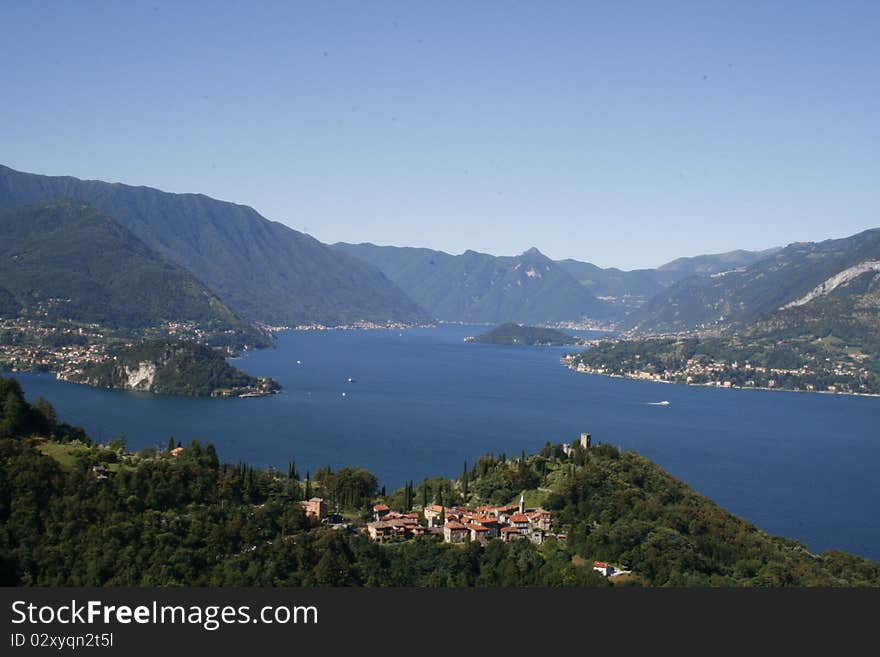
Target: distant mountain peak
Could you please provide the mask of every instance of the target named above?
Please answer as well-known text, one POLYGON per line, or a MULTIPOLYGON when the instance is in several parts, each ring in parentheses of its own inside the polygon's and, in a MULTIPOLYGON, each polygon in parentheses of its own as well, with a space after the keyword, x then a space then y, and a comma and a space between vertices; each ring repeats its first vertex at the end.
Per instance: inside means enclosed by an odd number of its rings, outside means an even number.
POLYGON ((608 307, 569 274, 535 248, 515 256, 496 256, 469 250, 458 256, 427 250, 417 251, 394 248, 372 248, 361 246, 342 246, 344 250, 376 266, 395 282, 415 301, 441 320, 480 323, 498 323, 516 321, 534 324, 581 320, 585 317, 600 319, 607 317, 608 307))

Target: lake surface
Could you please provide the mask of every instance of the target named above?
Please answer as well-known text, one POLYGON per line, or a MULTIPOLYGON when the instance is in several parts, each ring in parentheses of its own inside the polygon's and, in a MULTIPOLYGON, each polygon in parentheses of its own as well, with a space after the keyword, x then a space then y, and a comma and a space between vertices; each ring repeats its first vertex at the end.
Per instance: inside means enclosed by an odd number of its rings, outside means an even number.
POLYGON ((545 442, 572 442, 585 430, 597 441, 637 450, 727 509, 772 533, 797 538, 816 551, 832 547, 880 560, 880 429, 880 399, 799 393, 716 389, 659 384, 573 373, 559 363, 560 356, 573 349, 501 346, 463 343, 464 336, 483 332, 484 328, 445 326, 399 331, 325 331, 285 332, 279 336, 277 349, 252 352, 232 363, 253 374, 275 377, 286 389, 280 396, 244 399, 194 399, 95 389, 54 380, 54 375, 16 374, 31 401, 40 394, 52 402, 63 420, 84 426, 94 438, 105 441, 124 431, 130 448, 165 446, 170 435, 185 443, 192 439, 214 442, 222 460, 283 469, 294 458, 301 472, 323 466, 363 465, 376 473, 389 490, 431 475, 459 476, 463 463, 488 452, 537 452, 545 442), (669 406, 650 405, 668 399, 669 406))

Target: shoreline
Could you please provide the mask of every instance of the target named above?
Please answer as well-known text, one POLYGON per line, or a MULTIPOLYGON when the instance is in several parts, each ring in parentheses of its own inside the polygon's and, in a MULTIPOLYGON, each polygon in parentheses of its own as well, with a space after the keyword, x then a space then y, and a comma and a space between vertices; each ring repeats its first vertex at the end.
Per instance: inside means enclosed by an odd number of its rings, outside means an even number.
POLYGON ((691 383, 675 381, 649 379, 623 374, 606 374, 595 372, 577 370, 576 368, 561 362, 565 368, 577 374, 582 374, 612 378, 618 378, 651 383, 696 387, 715 388, 725 390, 761 391, 832 395, 837 396, 880 398, 880 393, 845 392, 821 390, 804 390, 780 387, 752 386, 747 387, 739 386, 724 386, 713 383, 691 383))

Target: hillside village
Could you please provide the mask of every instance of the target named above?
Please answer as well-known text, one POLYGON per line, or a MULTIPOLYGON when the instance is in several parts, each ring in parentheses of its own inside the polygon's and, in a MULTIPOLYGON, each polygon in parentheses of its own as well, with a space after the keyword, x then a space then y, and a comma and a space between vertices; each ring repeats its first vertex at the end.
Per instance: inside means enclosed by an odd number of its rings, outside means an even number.
MULTIPOLYGON (((622 452, 607 444, 592 444, 588 433, 571 444, 549 443, 532 456, 483 455, 456 480, 437 477, 387 494, 364 468, 320 469, 300 479, 293 461, 286 475, 272 468, 262 471, 243 464, 220 464, 214 446, 193 441, 186 446, 169 438, 167 448, 126 452, 123 439, 95 446, 80 429, 53 423, 51 408, 20 405, 32 422, 49 422, 48 435, 6 441, 5 448, 29 453, 33 463, 56 469, 58 486, 79 485, 78 498, 112 506, 120 519, 138 518, 139 509, 130 507, 132 501, 150 508, 167 503, 167 491, 185 501, 202 488, 188 485, 194 475, 198 481, 211 481, 222 498, 208 515, 199 516, 199 528, 221 514, 251 524, 225 548, 228 555, 211 574, 231 583, 278 584, 279 572, 290 585, 570 586, 607 584, 655 586, 812 585, 876 585, 877 565, 833 550, 816 555, 792 540, 773 537, 724 511, 634 452, 622 452), (147 497, 115 494, 119 489, 135 491, 146 485, 147 497), (413 497, 420 495, 423 503, 413 506, 413 497)), ((165 527, 145 519, 152 534, 138 542, 146 559, 153 558, 157 536, 170 540, 165 527)), ((177 521, 168 527, 191 545, 190 527, 177 521)), ((54 527, 44 538, 77 536, 54 527)), ((212 543, 197 555, 203 565, 209 550, 221 549, 212 543)), ((155 562, 156 573, 167 567, 167 554, 155 562)), ((1 379, 14 394, 22 394, 13 381, 1 379)), ((41 569, 57 568, 57 559, 48 558, 41 569)), ((66 571, 58 571, 59 581, 74 581, 66 571)), ((191 549, 181 547, 180 558, 188 558, 191 549)), ((5 459, 7 467, 22 460, 5 459)), ((60 510, 50 517, 65 519, 60 510)))
MULTIPOLYGON (((184 341, 206 342, 209 333, 192 322, 164 322, 155 328, 130 331, 115 329, 93 322, 78 322, 71 320, 46 320, 44 306, 39 306, 32 317, 0 318, 0 371, 22 372, 39 371, 55 372, 60 380, 71 380, 82 373, 88 366, 108 361, 111 357, 110 352, 114 349, 131 346, 145 338, 166 338, 184 341)), ((230 340, 235 336, 232 331, 225 331, 230 340)), ((225 352, 232 356, 235 351, 228 347, 225 352)))
POLYGON ((384 503, 373 507, 374 521, 367 524, 366 529, 372 541, 380 542, 424 536, 429 533, 441 534, 444 542, 458 544, 473 541, 484 544, 495 538, 506 542, 525 538, 536 544, 542 544, 547 536, 552 536, 564 541, 565 535, 551 534, 551 513, 541 508, 526 508, 523 495, 519 504, 510 506, 483 506, 477 507, 428 505, 421 513, 400 513, 392 511, 384 503), (425 524, 419 522, 424 518, 425 524))

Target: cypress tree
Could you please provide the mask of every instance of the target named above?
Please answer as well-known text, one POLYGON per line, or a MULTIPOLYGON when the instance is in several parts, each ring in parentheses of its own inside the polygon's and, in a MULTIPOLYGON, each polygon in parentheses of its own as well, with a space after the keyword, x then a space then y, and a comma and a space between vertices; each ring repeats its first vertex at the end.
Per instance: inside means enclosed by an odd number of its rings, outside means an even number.
POLYGON ((427 479, 423 482, 422 497, 422 508, 425 509, 428 504, 428 490, 427 479))
POLYGON ((169 452, 174 449, 175 445, 173 436, 169 436, 167 448, 169 452))

